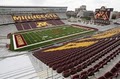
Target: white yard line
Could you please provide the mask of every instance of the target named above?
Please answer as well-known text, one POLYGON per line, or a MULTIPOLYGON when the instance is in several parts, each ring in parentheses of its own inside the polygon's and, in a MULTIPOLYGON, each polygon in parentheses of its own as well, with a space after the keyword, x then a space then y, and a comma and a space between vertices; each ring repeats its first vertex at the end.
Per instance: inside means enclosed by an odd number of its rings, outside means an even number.
POLYGON ((85 31, 83 32, 77 33, 65 36, 57 38, 56 38, 49 40, 44 41, 32 44, 21 47, 15 49, 15 50, 18 49, 30 46, 38 44, 40 44, 52 41, 64 38, 76 35, 86 33, 91 31, 85 31))
POLYGON ((34 33, 41 39, 41 38, 35 31, 34 33))
MULTIPOLYGON (((27 37, 30 43, 32 43, 30 39, 29 39, 27 35, 24 36, 27 37)), ((24 38, 23 36, 24 40, 26 39, 24 38)), ((26 43, 27 43, 27 42, 26 41, 26 43)))
MULTIPOLYGON (((32 37, 32 39, 36 40, 36 38, 37 40, 39 36, 37 35, 38 36, 34 35, 33 34, 32 32, 31 36, 32 34, 35 38, 32 37)), ((34 31, 34 33, 35 33, 35 32, 34 31)))

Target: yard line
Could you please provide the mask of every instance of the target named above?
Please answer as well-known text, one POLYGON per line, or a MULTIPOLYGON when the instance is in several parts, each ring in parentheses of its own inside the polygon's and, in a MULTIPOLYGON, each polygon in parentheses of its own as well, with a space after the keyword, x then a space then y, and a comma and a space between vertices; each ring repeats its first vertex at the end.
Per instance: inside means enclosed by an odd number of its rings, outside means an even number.
POLYGON ((36 42, 32 41, 33 40, 35 39, 29 34, 31 33, 27 33, 29 37, 29 38, 33 44, 34 43, 36 42))
POLYGON ((25 33, 23 36, 25 39, 27 43, 27 44, 31 44, 31 39, 30 41, 25 33))
POLYGON ((31 45, 32 42, 29 38, 27 34, 24 34, 24 35, 28 40, 30 43, 31 45))
POLYGON ((34 38, 37 42, 40 41, 38 37, 37 38, 35 32, 31 33, 31 34, 34 38), (34 34, 33 35, 33 33, 34 33, 34 34), (36 38, 37 39, 35 39, 35 38, 36 38))
POLYGON ((37 32, 33 32, 40 38, 38 39, 42 39, 38 34, 37 32))

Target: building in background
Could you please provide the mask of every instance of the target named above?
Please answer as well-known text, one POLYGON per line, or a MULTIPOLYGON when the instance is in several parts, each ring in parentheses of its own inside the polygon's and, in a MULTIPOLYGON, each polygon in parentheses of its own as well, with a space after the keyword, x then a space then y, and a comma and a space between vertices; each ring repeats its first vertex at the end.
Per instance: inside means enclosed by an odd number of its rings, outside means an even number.
POLYGON ((76 16, 79 18, 86 20, 91 20, 94 16, 94 12, 92 11, 87 10, 85 5, 81 5, 83 6, 80 6, 80 8, 77 8, 75 12, 78 14, 76 16))
POLYGON ((86 5, 82 5, 82 6, 79 7, 81 8, 75 8, 75 13, 77 13, 77 14, 81 11, 85 11, 86 9, 86 5))
POLYGON ((111 12, 111 19, 114 19, 112 20, 120 18, 120 12, 116 11, 112 11, 114 12, 111 12))
POLYGON ((76 13, 73 11, 67 11, 66 14, 68 18, 72 17, 76 17, 76 13))

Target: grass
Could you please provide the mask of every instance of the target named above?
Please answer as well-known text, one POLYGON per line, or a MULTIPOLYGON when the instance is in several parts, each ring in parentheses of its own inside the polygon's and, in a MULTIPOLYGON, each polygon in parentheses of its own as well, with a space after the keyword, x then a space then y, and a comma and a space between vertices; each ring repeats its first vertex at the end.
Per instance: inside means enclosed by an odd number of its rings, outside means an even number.
POLYGON ((10 48, 9 49, 13 51, 14 50, 13 39, 11 34, 10 39, 10 48))
POLYGON ((64 36, 66 36, 72 34, 81 32, 86 31, 84 29, 80 29, 79 27, 79 29, 74 27, 71 27, 67 26, 69 27, 64 26, 60 26, 62 27, 47 29, 43 30, 39 30, 35 31, 37 30, 34 31, 22 33, 22 34, 26 41, 28 45, 35 43, 44 41, 52 39, 57 38, 64 36))
POLYGON ((82 28, 78 28, 70 26, 58 26, 54 28, 49 28, 41 30, 36 30, 24 32, 18 33, 22 35, 27 43, 27 45, 29 46, 18 49, 15 50, 13 46, 13 40, 11 36, 11 46, 10 50, 18 51, 22 51, 35 49, 38 48, 43 47, 54 44, 55 43, 61 42, 68 41, 75 38, 82 37, 80 36, 87 34, 95 32, 93 31, 89 31, 85 33, 81 34, 79 34, 71 36, 56 40, 47 42, 45 42, 44 41, 50 40, 54 40, 53 39, 61 37, 66 36, 77 33, 82 33, 80 32, 88 31, 82 28), (43 42, 45 43, 39 43, 42 42, 43 42))

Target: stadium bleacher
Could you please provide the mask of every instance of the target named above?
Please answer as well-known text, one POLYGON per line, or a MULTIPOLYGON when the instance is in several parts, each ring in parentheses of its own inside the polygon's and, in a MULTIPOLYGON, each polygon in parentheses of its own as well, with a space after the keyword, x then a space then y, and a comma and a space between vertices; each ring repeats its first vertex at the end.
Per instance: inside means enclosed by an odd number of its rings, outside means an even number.
MULTIPOLYGON (((119 29, 117 28, 114 29, 110 30, 107 31, 96 35, 98 38, 99 35, 104 37, 97 39, 96 40, 95 36, 91 37, 93 41, 94 40, 99 42, 96 42, 96 43, 86 47, 80 47, 68 49, 59 50, 55 50, 56 48, 63 47, 61 46, 60 46, 52 48, 49 49, 49 48, 39 51, 34 52, 34 54, 33 55, 41 61, 51 68, 59 74, 63 73, 62 74, 63 78, 70 79, 88 79, 86 78, 93 79, 108 79, 113 78, 118 76, 119 72, 119 67, 117 71, 116 69, 115 71, 116 67, 111 67, 111 70, 107 72, 104 74, 97 76, 96 72, 98 72, 106 65, 114 59, 115 59, 117 55, 120 55, 119 53, 120 53, 119 49, 120 49, 119 45, 120 43, 120 36, 119 29), (45 51, 51 49, 55 49, 51 51, 45 51), (108 35, 111 33, 113 35, 108 35)), ((85 40, 81 42, 86 42, 86 40, 85 40)), ((87 39, 87 43, 89 40, 90 39, 87 39)), ((82 41, 78 41, 77 43, 80 42, 82 41)), ((116 60, 118 61, 119 60, 120 62, 120 59, 116 60)), ((118 64, 119 65, 117 61, 116 64, 118 64)), ((91 39, 90 40, 91 42, 91 39)))
POLYGON ((66 14, 60 13, 56 13, 59 17, 61 19, 66 20, 67 17, 66 14))
MULTIPOLYGON (((14 14, 13 19, 15 22, 15 24, 18 30, 24 30, 33 29, 39 27, 37 28, 41 27, 45 27, 51 25, 61 25, 65 23, 61 21, 60 18, 57 14, 49 14, 45 13, 47 14, 39 14, 25 15, 20 15, 22 16, 18 15, 20 16, 15 16, 14 14)), ((64 18, 62 17, 61 19, 64 19, 65 17, 64 18)))
POLYGON ((58 14, 57 16, 57 12, 55 15, 58 17, 54 19, 57 19, 55 20, 53 19, 49 20, 45 20, 44 18, 44 21, 41 20, 40 22, 39 19, 33 20, 31 20, 33 18, 28 17, 30 20, 26 20, 25 17, 26 16, 31 16, 36 14, 25 14, 27 15, 23 14, 18 14, 14 15, 15 16, 21 16, 22 20, 23 21, 20 20, 19 22, 19 18, 15 18, 13 19, 13 15, 5 15, 0 15, 0 36, 7 36, 7 34, 12 33, 19 31, 33 29, 40 28, 46 26, 60 25, 65 24, 64 22, 65 20, 63 21, 61 20, 66 18, 64 17, 60 17, 63 15, 65 14, 63 13, 58 13, 58 14), (47 22, 45 23, 47 24, 43 23, 41 22, 47 22), (62 15, 60 16, 58 15, 62 15))

